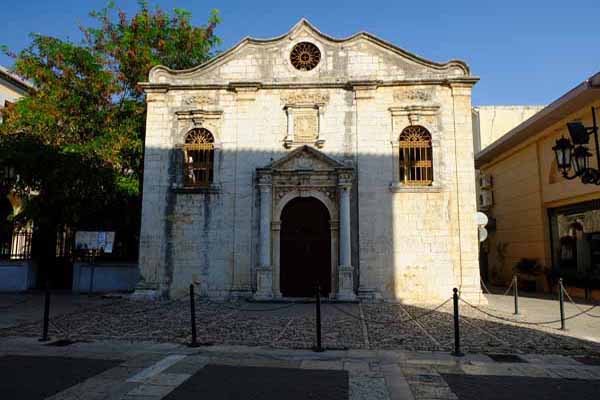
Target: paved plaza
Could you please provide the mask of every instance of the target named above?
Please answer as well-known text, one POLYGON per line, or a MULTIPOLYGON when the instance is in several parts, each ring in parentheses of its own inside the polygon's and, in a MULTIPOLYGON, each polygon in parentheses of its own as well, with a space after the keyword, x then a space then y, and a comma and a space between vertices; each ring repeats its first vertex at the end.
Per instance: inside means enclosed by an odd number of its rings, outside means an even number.
POLYGON ((326 303, 322 305, 324 352, 315 352, 315 303, 289 303, 211 302, 197 298, 195 304, 199 347, 191 348, 190 299, 157 302, 135 301, 126 298, 57 294, 52 297, 50 342, 39 342, 43 296, 38 294, 0 296, 0 369, 7 371, 0 376, 0 390, 6 399, 100 400, 185 400, 198 398, 223 399, 372 399, 376 400, 415 399, 543 399, 561 395, 582 399, 596 399, 600 385, 600 311, 585 304, 565 304, 567 331, 561 331, 559 322, 536 324, 558 319, 558 303, 551 299, 520 298, 520 315, 514 317, 512 298, 498 295, 487 295, 489 305, 476 309, 461 301, 461 342, 465 357, 452 357, 453 330, 452 301, 434 307, 383 303, 326 303))
MULTIPOLYGON (((535 324, 559 319, 559 307, 556 301, 544 299, 520 298, 520 315, 513 316, 513 300, 510 296, 488 295, 489 305, 477 309, 460 302, 462 350, 473 353, 522 353, 581 355, 586 354, 600 354, 600 309, 596 308, 585 314, 580 313, 589 309, 589 305, 565 304, 566 331, 561 331, 559 322, 535 324)), ((448 301, 442 307, 420 306, 385 303, 326 303, 322 305, 322 335, 324 347, 333 350, 358 349, 374 350, 383 349, 414 351, 451 351, 453 343, 452 301, 448 301)), ((150 341, 185 344, 191 341, 190 304, 187 298, 162 302, 133 301, 126 298, 109 298, 63 295, 52 296, 50 338, 86 341, 109 340, 150 341)), ((196 298, 196 323, 199 343, 206 345, 239 345, 289 349, 311 349, 315 344, 315 303, 288 303, 210 302, 196 298)), ((43 295, 10 296, 1 296, 0 336, 40 337, 42 329, 43 295)))
POLYGON ((600 386, 600 367, 598 359, 551 355, 520 354, 508 362, 491 354, 469 354, 458 359, 445 352, 415 352, 395 350, 334 350, 318 353, 306 350, 272 349, 242 346, 215 346, 195 348, 169 343, 98 341, 90 343, 76 343, 62 347, 43 344, 32 338, 11 338, 0 339, 0 365, 10 364, 9 372, 0 378, 4 398, 29 400, 46 398, 54 400, 187 400, 200 398, 221 399, 281 399, 284 393, 291 399, 364 400, 489 399, 512 399, 519 398, 544 399, 568 393, 568 398, 589 399, 596 398, 600 386), (32 385, 31 375, 39 376, 32 385))

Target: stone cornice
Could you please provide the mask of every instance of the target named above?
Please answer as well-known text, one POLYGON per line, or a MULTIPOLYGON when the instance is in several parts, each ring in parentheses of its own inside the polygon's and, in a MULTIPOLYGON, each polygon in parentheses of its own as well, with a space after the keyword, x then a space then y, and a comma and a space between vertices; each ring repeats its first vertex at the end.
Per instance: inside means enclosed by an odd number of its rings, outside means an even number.
POLYGON ((186 110, 176 111, 175 113, 179 118, 183 119, 187 118, 202 117, 208 119, 216 119, 220 118, 224 111, 218 110, 211 110, 195 109, 193 110, 186 110))
POLYGON ((225 84, 176 84, 154 83, 143 82, 139 84, 147 93, 152 92, 165 92, 173 90, 229 90, 238 92, 242 91, 257 91, 261 89, 329 89, 334 88, 350 90, 363 89, 373 89, 373 87, 416 86, 447 86, 458 85, 473 86, 479 81, 479 77, 470 77, 466 78, 438 79, 423 79, 401 80, 379 81, 358 81, 336 82, 293 83, 280 83, 274 82, 262 83, 252 82, 254 83, 232 82, 225 84))

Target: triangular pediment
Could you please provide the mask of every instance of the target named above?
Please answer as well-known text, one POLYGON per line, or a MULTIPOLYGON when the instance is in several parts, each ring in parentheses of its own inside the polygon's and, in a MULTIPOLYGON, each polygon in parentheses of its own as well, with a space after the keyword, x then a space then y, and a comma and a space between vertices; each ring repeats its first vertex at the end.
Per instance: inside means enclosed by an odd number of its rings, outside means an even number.
POLYGON ((203 64, 187 70, 175 71, 163 66, 156 66, 150 71, 149 82, 153 84, 193 85, 216 84, 226 84, 240 82, 272 83, 325 82, 334 82, 375 79, 395 81, 400 80, 463 77, 469 77, 469 68, 464 62, 455 60, 444 63, 433 62, 410 52, 366 32, 360 32, 346 38, 335 38, 323 33, 305 19, 301 19, 290 31, 283 35, 268 39, 245 38, 233 47, 203 64), (294 45, 304 41, 312 42, 320 49, 322 57, 319 65, 309 73, 295 70, 289 61, 291 51, 294 45))
POLYGON ((295 171, 310 170, 314 171, 325 170, 334 170, 338 168, 344 168, 345 166, 341 163, 326 155, 320 151, 312 147, 305 145, 306 146, 299 147, 289 153, 285 156, 279 159, 274 161, 264 168, 266 169, 282 171, 295 171))

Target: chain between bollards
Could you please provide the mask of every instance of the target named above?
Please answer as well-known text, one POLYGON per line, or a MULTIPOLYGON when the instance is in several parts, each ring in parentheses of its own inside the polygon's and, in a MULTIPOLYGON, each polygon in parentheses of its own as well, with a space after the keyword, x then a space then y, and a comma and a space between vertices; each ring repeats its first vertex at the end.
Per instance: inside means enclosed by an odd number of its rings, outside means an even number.
POLYGON ((454 287, 453 291, 453 295, 454 317, 454 349, 452 353, 453 356, 460 357, 464 356, 460 349, 460 342, 459 319, 459 309, 458 302, 459 298, 458 293, 458 289, 454 287))
POLYGON ((190 284, 189 288, 190 296, 190 300, 191 322, 191 342, 189 347, 197 347, 200 345, 197 343, 196 320, 195 300, 194 289, 194 285, 190 284))
POLYGON ((514 315, 518 315, 519 314, 518 295, 518 280, 517 275, 514 275, 513 278, 513 285, 514 305, 514 315))
POLYGON ((324 350, 321 343, 321 306, 320 289, 320 285, 316 285, 316 345, 314 349, 315 352, 323 352, 324 350))
POLYGON ((559 298, 560 312, 561 330, 566 330, 565 326, 564 305, 564 291, 563 282, 562 278, 559 278, 559 298))
POLYGON ((43 324, 43 328, 42 337, 38 340, 41 342, 45 342, 50 340, 48 336, 49 317, 50 305, 50 290, 48 286, 46 284, 45 295, 44 309, 43 324))

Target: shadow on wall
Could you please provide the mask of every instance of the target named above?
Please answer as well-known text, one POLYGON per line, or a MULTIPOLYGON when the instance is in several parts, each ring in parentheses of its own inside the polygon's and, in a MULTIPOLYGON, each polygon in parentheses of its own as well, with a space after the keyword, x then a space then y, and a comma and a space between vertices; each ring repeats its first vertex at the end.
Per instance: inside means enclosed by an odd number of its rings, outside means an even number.
MULTIPOLYGON (((354 272, 353 286, 356 293, 365 297, 430 302, 449 298, 452 287, 460 284, 460 249, 457 226, 456 182, 452 155, 434 153, 433 157, 440 157, 433 185, 408 187, 393 181, 398 163, 394 160, 391 146, 388 141, 389 154, 355 152, 351 154, 331 154, 326 151, 303 152, 274 169, 270 192, 271 206, 271 265, 286 269, 310 269, 313 261, 299 253, 296 258, 282 255, 276 248, 281 222, 275 212, 282 200, 290 197, 315 197, 335 209, 334 218, 328 221, 331 232, 331 270, 337 272, 340 260, 340 192, 336 167, 329 163, 329 157, 343 167, 352 167, 354 172, 350 197, 351 261, 354 272)), ((257 182, 257 168, 263 168, 287 155, 291 151, 232 148, 216 143, 212 157, 212 181, 207 186, 186 187, 186 152, 181 148, 146 148, 144 191, 140 245, 140 267, 144 283, 157 285, 164 295, 182 296, 191 282, 198 283, 200 294, 213 297, 246 296, 256 290, 256 268, 259 264, 261 195, 257 182)), ((306 209, 304 217, 308 219, 323 219, 322 213, 306 209)), ((338 273, 332 273, 332 291, 340 284, 338 273)), ((302 241, 302 235, 297 232, 295 240, 302 241)), ((300 276, 303 272, 285 271, 300 276)))

